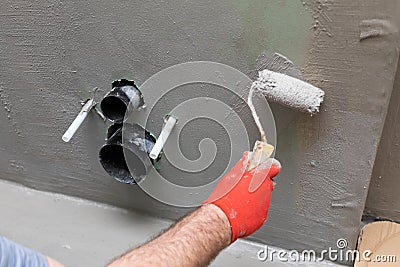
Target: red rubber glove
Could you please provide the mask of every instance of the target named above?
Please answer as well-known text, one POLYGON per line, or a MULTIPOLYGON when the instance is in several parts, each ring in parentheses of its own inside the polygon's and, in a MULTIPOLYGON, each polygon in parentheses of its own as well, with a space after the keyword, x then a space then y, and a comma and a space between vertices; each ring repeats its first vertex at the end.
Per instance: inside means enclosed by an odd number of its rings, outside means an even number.
POLYGON ((270 203, 270 199, 274 186, 272 178, 280 172, 281 166, 278 160, 271 159, 255 168, 245 172, 249 162, 249 152, 245 152, 241 160, 233 167, 231 171, 222 178, 211 195, 203 204, 213 204, 219 207, 226 215, 231 225, 231 230, 232 234, 231 241, 232 243, 239 238, 245 237, 250 235, 259 229, 267 219, 270 203))

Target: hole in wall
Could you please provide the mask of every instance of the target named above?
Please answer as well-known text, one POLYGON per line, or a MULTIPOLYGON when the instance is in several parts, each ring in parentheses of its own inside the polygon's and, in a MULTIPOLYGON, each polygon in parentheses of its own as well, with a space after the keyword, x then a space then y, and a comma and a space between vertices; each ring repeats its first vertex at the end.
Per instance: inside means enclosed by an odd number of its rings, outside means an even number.
POLYGON ((113 121, 122 121, 124 118, 127 108, 126 104, 119 98, 116 96, 111 95, 104 98, 101 103, 101 109, 104 115, 108 118, 113 121))
POLYGON ((134 153, 126 149, 124 155, 124 148, 119 145, 108 145, 103 147, 100 151, 100 161, 102 165, 108 174, 113 177, 117 180, 123 183, 132 184, 138 182, 144 178, 146 174, 146 168, 144 164, 140 158, 134 153), (127 156, 128 164, 125 158, 125 154, 127 156), (131 176, 131 171, 135 177, 135 178, 131 176), (131 169, 127 168, 129 163, 130 168, 131 169))

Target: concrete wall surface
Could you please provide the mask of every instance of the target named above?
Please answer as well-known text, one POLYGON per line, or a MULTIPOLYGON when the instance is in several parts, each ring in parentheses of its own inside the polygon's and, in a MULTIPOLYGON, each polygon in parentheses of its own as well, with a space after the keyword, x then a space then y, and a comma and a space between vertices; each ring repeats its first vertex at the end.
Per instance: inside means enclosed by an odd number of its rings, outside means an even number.
POLYGON ((391 98, 388 112, 382 136, 376 158, 369 190, 365 210, 368 215, 385 219, 400 221, 400 198, 399 194, 400 188, 400 117, 400 69, 398 69, 394 87, 391 98))
MULTIPOLYGON (((398 60, 397 22, 393 20, 398 1, 348 0, 278 1, 272 0, 196 1, 40 1, 2 0, 0 6, 0 100, 3 107, 0 113, 0 177, 37 189, 76 196, 142 211, 161 217, 175 219, 189 210, 162 204, 148 196, 138 188, 117 183, 104 172, 98 161, 98 149, 104 142, 106 124, 93 112, 72 141, 68 144, 61 141, 61 136, 81 108, 80 102, 94 86, 98 86, 104 95, 110 88, 111 81, 118 78, 134 78, 139 85, 156 72, 175 64, 195 60, 206 60, 224 63, 247 73, 255 68, 256 57, 265 51, 281 53, 293 61, 302 71, 304 79, 326 90, 326 100, 319 115, 312 117, 271 104, 276 121, 278 146, 276 154, 283 166, 273 198, 268 223, 251 238, 255 240, 290 249, 324 249, 335 246, 338 238, 346 238, 352 247, 355 243, 376 153, 383 126, 398 60)), ((181 135, 182 153, 192 160, 199 157, 198 142, 208 137, 214 140, 219 150, 215 161, 210 167, 198 173, 186 173, 172 166, 164 159, 161 170, 170 180, 188 186, 205 183, 224 172, 230 145, 221 124, 199 118, 186 126, 181 135)), ((228 102, 229 92, 210 85, 200 89, 195 86, 185 86, 175 90, 163 99, 155 110, 153 129, 161 129, 161 116, 180 103, 195 96, 204 95, 228 102)), ((238 111, 249 125, 250 138, 253 142, 257 135, 248 110, 238 111)))

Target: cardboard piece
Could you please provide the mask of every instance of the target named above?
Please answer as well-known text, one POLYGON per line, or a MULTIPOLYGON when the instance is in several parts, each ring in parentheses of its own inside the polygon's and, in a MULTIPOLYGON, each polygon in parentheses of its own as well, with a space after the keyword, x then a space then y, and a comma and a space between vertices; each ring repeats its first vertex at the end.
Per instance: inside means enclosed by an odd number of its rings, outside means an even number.
POLYGON ((361 231, 358 242, 358 249, 360 257, 360 260, 355 262, 355 267, 383 267, 400 266, 400 224, 386 221, 379 222, 375 222, 367 225, 361 231))

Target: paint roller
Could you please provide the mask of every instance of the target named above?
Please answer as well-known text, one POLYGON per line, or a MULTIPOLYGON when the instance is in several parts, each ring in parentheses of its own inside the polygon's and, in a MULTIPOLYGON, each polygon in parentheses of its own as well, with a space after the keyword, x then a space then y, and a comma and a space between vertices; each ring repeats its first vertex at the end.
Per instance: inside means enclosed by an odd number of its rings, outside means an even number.
POLYGON ((273 146, 269 144, 265 133, 259 119, 252 101, 255 92, 264 96, 269 100, 290 108, 313 115, 320 111, 319 109, 325 95, 324 91, 308 83, 296 78, 266 69, 259 72, 258 78, 252 84, 250 88, 247 102, 259 131, 261 136, 261 141, 256 141, 247 170, 251 170, 267 160, 272 154, 274 150, 273 146))

